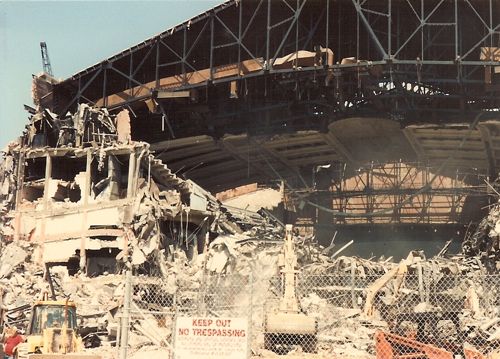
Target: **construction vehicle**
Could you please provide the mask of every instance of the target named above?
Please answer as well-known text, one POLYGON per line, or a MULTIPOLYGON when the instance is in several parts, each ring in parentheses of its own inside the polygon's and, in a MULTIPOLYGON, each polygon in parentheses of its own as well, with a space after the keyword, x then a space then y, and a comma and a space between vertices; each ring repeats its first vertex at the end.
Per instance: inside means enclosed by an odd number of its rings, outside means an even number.
POLYGON ((266 313, 265 320, 264 348, 279 353, 283 353, 293 345, 300 345, 304 352, 308 352, 312 353, 316 352, 317 336, 317 322, 315 318, 308 316, 301 311, 298 299, 296 293, 296 286, 298 269, 297 264, 297 257, 294 249, 293 232, 293 225, 286 225, 285 232, 285 239, 282 251, 279 256, 278 264, 280 268, 282 283, 284 289, 283 296, 280 298, 279 307, 266 313))
POLYGON ((65 359, 100 359, 100 356, 84 354, 82 340, 79 336, 77 330, 77 325, 76 306, 74 302, 67 300, 44 300, 35 302, 32 308, 30 320, 25 336, 26 336, 26 341, 18 345, 16 352, 16 359, 53 359, 61 357, 65 359))
POLYGON ((465 345, 463 350, 465 359, 496 359, 500 358, 500 349, 498 348, 491 348, 490 352, 486 354, 483 353, 478 350, 474 347, 470 345, 466 347, 465 345))
POLYGON ((378 359, 454 359, 454 353, 445 349, 429 344, 423 343, 414 339, 397 335, 392 333, 388 333, 383 331, 377 331, 375 335, 376 357, 378 359))
POLYGON ((406 337, 382 331, 377 331, 375 337, 376 359, 451 359, 455 358, 476 359, 496 359, 500 358, 500 351, 495 349, 491 350, 489 354, 484 354, 471 345, 467 343, 460 344, 459 346, 447 345, 443 347, 428 343, 424 343, 411 337, 406 337))

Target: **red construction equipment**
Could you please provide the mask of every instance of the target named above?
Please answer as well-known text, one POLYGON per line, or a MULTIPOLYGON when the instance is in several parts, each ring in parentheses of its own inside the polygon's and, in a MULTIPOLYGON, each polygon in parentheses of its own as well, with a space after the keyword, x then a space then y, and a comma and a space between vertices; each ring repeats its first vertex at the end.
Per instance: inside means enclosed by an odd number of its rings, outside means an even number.
POLYGON ((474 348, 464 348, 464 353, 465 359, 487 359, 488 357, 480 352, 474 348))
MULTIPOLYGON (((453 353, 444 349, 428 344, 423 343, 410 338, 404 337, 394 334, 381 331, 376 331, 375 338, 376 355, 377 359, 440 359, 453 359, 453 353)), ((484 359, 477 357, 472 357, 466 359, 484 359)))

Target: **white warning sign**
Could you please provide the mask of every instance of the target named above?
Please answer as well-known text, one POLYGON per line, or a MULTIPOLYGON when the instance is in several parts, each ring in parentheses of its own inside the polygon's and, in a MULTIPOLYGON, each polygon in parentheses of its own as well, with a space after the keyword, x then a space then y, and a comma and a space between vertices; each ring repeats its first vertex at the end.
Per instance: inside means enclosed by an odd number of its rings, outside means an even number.
POLYGON ((174 354, 174 359, 246 359, 248 348, 248 318, 226 318, 204 317, 177 317, 175 331, 174 354))

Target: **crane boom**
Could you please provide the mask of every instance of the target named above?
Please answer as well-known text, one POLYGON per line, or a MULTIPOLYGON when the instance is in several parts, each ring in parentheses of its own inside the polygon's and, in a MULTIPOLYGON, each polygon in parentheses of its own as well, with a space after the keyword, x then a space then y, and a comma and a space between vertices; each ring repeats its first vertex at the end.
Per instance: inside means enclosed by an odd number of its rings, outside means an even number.
POLYGON ((48 53, 47 46, 45 42, 40 42, 40 44, 42 59, 43 71, 50 75, 51 76, 53 76, 51 65, 48 53))

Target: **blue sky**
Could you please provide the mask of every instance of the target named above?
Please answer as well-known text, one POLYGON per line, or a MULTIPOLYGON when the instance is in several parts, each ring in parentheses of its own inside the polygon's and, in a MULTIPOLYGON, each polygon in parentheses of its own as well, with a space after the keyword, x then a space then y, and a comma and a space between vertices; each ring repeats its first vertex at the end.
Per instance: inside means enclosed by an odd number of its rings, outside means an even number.
POLYGON ((68 1, 10 1, 0 0, 0 151, 10 141, 20 135, 28 120, 28 114, 23 108, 23 104, 31 105, 31 83, 32 75, 42 71, 42 65, 39 42, 46 41, 55 78, 66 78, 79 71, 188 19, 224 1, 221 0, 114 1, 86 1, 82 2, 68 1))

